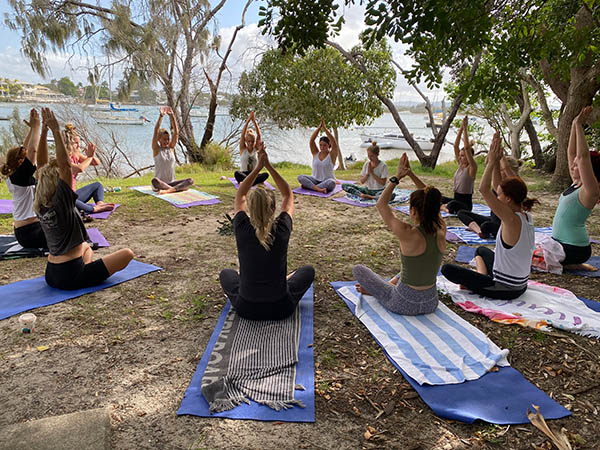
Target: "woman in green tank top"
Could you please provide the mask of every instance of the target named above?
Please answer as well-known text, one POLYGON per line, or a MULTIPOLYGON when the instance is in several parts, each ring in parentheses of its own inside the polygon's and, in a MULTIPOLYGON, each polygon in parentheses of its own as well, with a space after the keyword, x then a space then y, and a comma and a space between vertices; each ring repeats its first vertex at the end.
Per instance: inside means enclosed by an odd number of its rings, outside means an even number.
POLYGON ((594 151, 590 152, 584 133, 583 126, 593 109, 589 106, 583 109, 573 122, 567 151, 570 175, 574 183, 561 194, 552 227, 552 237, 561 244, 565 253, 565 259, 561 261, 565 268, 595 271, 596 268, 588 264, 583 264, 591 257, 591 248, 590 239, 586 229, 586 221, 600 197, 600 154, 594 151))
POLYGON ((376 205, 379 212, 385 222, 399 240, 401 253, 402 269, 399 279, 395 277, 391 283, 363 265, 354 266, 353 273, 358 282, 357 289, 364 294, 371 294, 387 309, 398 314, 415 315, 431 313, 437 308, 438 300, 436 285, 436 278, 446 246, 445 236, 446 226, 440 215, 440 209, 442 198, 440 191, 433 187, 426 187, 411 170, 407 155, 403 154, 400 160, 396 177, 391 177, 376 205), (394 189, 401 179, 406 176, 410 177, 418 188, 410 197, 410 217, 413 224, 407 223, 397 218, 388 203, 394 189))

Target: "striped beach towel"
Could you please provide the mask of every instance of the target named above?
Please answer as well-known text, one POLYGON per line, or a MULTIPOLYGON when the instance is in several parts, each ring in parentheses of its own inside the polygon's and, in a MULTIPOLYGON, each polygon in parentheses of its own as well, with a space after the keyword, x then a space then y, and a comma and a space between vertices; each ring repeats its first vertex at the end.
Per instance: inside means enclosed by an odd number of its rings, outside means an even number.
MULTIPOLYGON (((489 216, 491 212, 490 208, 487 205, 476 203, 473 204, 472 212, 480 215, 489 216)), ((410 215, 409 206, 405 205, 401 205, 403 206, 398 206, 393 208, 407 215, 410 215)), ((448 213, 444 211, 439 212, 443 218, 450 217, 454 217, 457 215, 448 213)))
POLYGON ((507 355, 509 350, 501 350, 483 333, 458 316, 441 302, 434 313, 417 316, 406 316, 393 313, 384 308, 374 297, 359 294, 354 286, 347 286, 339 289, 338 293, 356 306, 355 315, 367 327, 389 356, 405 372, 419 384, 441 385, 461 383, 465 381, 478 379, 495 366, 508 366, 507 355))
MULTIPOLYGON (((447 240, 451 242, 459 242, 474 245, 491 245, 495 244, 496 240, 495 238, 480 238, 476 233, 466 229, 465 227, 448 226, 447 229, 447 240), (448 235, 457 237, 455 239, 452 237, 448 239, 448 235)), ((536 242, 552 234, 552 227, 535 227, 536 238, 536 242)))
POLYGON ((249 403, 249 399, 278 411, 296 405, 304 407, 303 403, 294 398, 295 388, 305 389, 295 384, 301 322, 298 307, 293 315, 284 320, 262 321, 247 320, 239 317, 232 308, 229 313, 218 338, 203 376, 201 386, 202 393, 209 404, 210 413, 228 411, 241 403, 249 403))

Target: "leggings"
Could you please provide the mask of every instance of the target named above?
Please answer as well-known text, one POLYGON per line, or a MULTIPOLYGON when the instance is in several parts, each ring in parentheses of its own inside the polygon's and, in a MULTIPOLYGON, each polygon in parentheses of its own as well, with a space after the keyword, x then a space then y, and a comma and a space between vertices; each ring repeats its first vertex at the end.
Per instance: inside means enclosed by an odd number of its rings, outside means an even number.
POLYGON ((94 202, 103 201, 104 199, 104 190, 102 184, 99 182, 95 182, 79 188, 75 192, 78 197, 75 203, 77 208, 82 211, 88 214, 93 213, 94 207, 86 202, 93 198, 94 202))
MULTIPOLYGON (((343 183, 341 186, 342 190, 352 195, 359 197, 363 194, 374 197, 378 199, 384 189, 373 190, 368 188, 364 186, 356 185, 348 183, 343 183)), ((393 201, 395 197, 395 193, 392 193, 389 203, 393 201)))
POLYGON ((18 243, 24 248, 41 248, 46 249, 48 248, 45 234, 44 234, 39 221, 27 225, 16 228, 14 230, 15 237, 18 243))
POLYGON ((482 232, 486 237, 490 237, 495 238, 498 232, 501 222, 499 218, 495 215, 487 216, 480 215, 464 209, 458 211, 457 215, 459 220, 464 224, 468 226, 472 221, 478 224, 482 232))
POLYGON ((565 259, 560 263, 563 265, 581 264, 585 262, 591 258, 592 252, 591 243, 586 246, 578 246, 567 244, 558 241, 561 245, 565 253, 565 259))
MULTIPOLYGON (((239 183, 243 182, 246 177, 252 172, 250 171, 235 171, 234 173, 234 177, 238 183, 239 183)), ((262 183, 268 179, 269 175, 268 173, 259 173, 256 178, 253 184, 254 185, 256 185, 262 183)))
POLYGON ((353 269, 354 276, 361 286, 377 299, 382 306, 395 313, 405 315, 414 315, 427 314, 433 312, 437 308, 438 302, 438 296, 436 286, 423 290, 416 290, 400 282, 395 286, 390 283, 364 265, 356 265, 353 269))
POLYGON ((230 269, 226 269, 222 270, 219 277, 221 285, 226 295, 240 317, 251 320, 278 320, 286 318, 293 314, 298 303, 314 281, 315 271, 313 267, 307 265, 299 268, 287 281, 288 292, 284 297, 275 302, 261 302, 251 301, 243 298, 239 295, 240 277, 237 271, 230 269))
POLYGON ((81 256, 72 260, 62 263, 47 263, 45 274, 45 279, 48 285, 55 288, 65 290, 77 290, 86 287, 96 286, 101 283, 109 277, 109 273, 104 263, 101 259, 85 264, 81 256))
POLYGON ((472 194, 462 194, 455 192, 454 194, 454 198, 451 198, 443 196, 442 199, 442 203, 447 205, 448 212, 452 214, 456 214, 460 210, 465 210, 472 211, 472 194))
POLYGON ((155 177, 152 179, 151 183, 154 191, 167 190, 171 188, 175 188, 175 192, 183 191, 187 189, 192 186, 194 182, 192 178, 189 178, 181 180, 175 180, 171 182, 167 183, 155 177))
POLYGON ((523 287, 513 287, 494 280, 492 275, 493 271, 494 257, 494 252, 486 247, 478 247, 474 256, 481 256, 487 269, 488 275, 481 274, 476 271, 454 264, 444 264, 441 269, 442 274, 450 281, 463 286, 476 294, 495 299, 510 300, 517 298, 527 290, 527 284, 523 287))
POLYGON ((298 182, 302 185, 303 188, 307 189, 312 190, 313 186, 316 186, 320 188, 326 188, 327 192, 331 192, 335 188, 336 184, 336 180, 332 178, 326 179, 327 180, 320 181, 315 178, 311 176, 305 175, 299 175, 297 178, 298 182))

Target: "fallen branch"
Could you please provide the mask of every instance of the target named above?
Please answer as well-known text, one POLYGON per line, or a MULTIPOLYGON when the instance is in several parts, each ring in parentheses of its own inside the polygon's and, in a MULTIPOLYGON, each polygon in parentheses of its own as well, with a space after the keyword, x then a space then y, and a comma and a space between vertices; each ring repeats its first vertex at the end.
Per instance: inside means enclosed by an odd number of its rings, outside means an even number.
POLYGON ((150 165, 143 168, 137 169, 133 172, 123 177, 125 179, 137 174, 141 176, 141 172, 143 171, 151 168, 155 166, 154 165, 150 165))

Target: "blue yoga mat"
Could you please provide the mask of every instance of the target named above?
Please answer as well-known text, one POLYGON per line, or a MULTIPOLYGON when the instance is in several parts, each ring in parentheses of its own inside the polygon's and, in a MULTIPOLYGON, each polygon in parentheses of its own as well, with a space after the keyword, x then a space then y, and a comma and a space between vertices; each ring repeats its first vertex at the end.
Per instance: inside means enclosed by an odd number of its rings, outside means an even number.
POLYGON ((295 398, 304 403, 305 409, 297 406, 284 410, 276 411, 269 407, 252 401, 248 404, 244 403, 230 410, 218 413, 210 414, 208 404, 201 392, 201 380, 213 349, 231 306, 228 300, 219 318, 203 355, 194 374, 176 415, 193 415, 203 417, 258 420, 264 421, 301 422, 315 422, 314 373, 313 338, 313 287, 311 286, 300 301, 301 325, 299 348, 299 361, 297 365, 296 384, 300 384, 305 387, 305 391, 295 390, 295 398))
POLYGON ((101 290, 130 280, 154 271, 161 270, 159 267, 132 260, 126 268, 114 274, 102 283, 96 286, 73 291, 61 290, 53 288, 47 285, 43 276, 37 278, 15 282, 6 285, 0 286, 0 319, 4 319, 13 315, 36 308, 50 305, 81 296, 85 294, 101 290))
MULTIPOLYGON (((498 372, 490 372, 478 379, 464 382, 459 384, 437 385, 420 385, 397 366, 391 358, 386 354, 390 360, 425 402, 439 417, 469 423, 479 420, 502 425, 529 423, 526 413, 527 408, 531 409, 532 404, 538 405, 545 419, 555 419, 566 417, 572 413, 557 403, 523 377, 518 371, 511 367, 499 367, 498 372)), ((339 294, 338 289, 355 284, 354 280, 348 282, 331 282, 333 287, 354 314, 354 304, 339 294)))
MULTIPOLYGON (((455 258, 457 262, 464 263, 469 263, 474 257, 476 248, 472 247, 464 246, 459 246, 455 258)), ((600 269, 593 272, 582 270, 565 270, 565 273, 586 277, 595 278, 600 278, 600 269)), ((590 264, 595 267, 600 267, 600 256, 593 256, 586 262, 590 264)))

